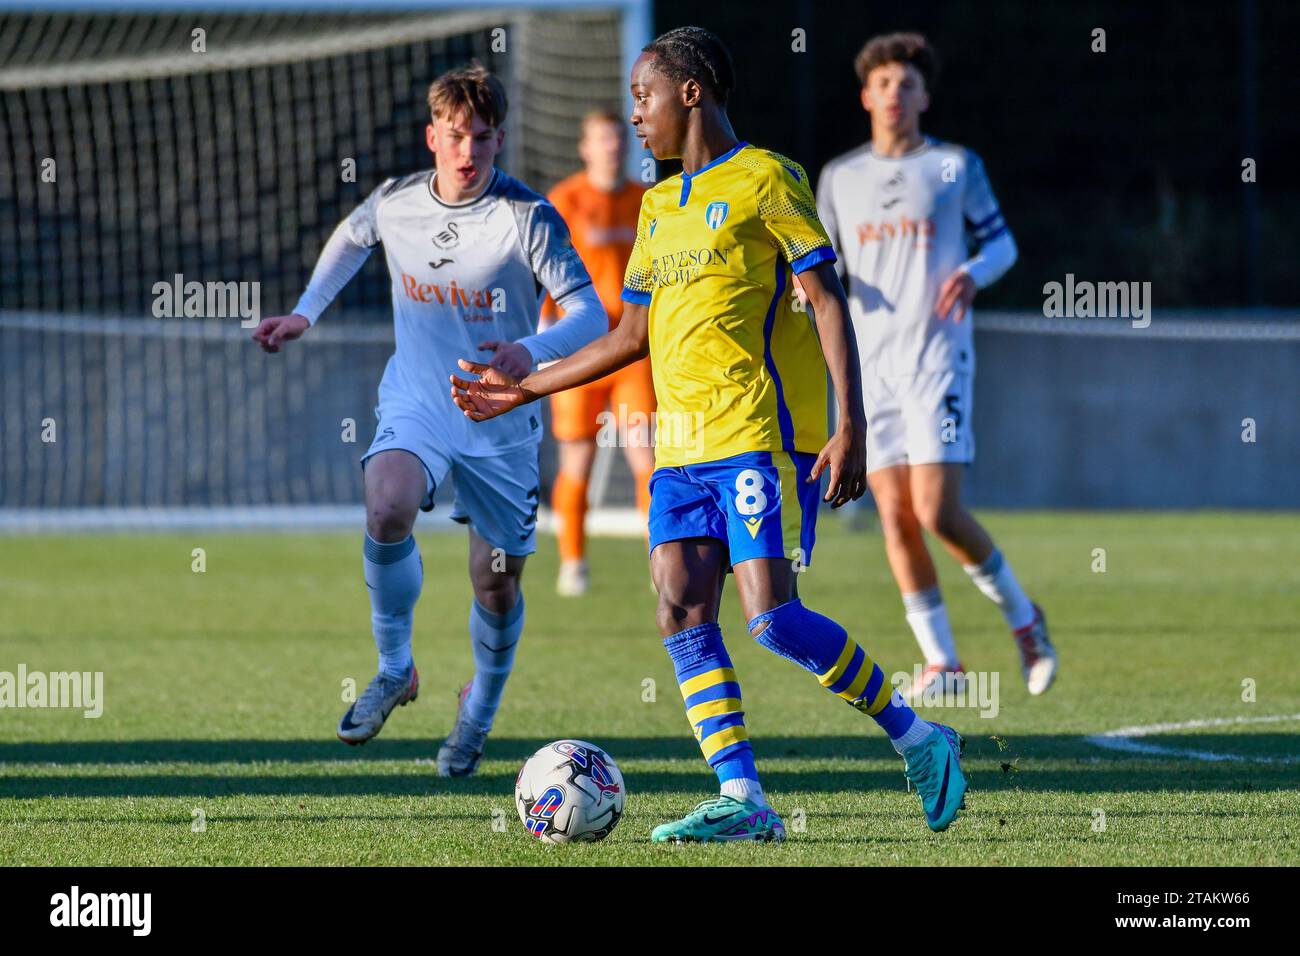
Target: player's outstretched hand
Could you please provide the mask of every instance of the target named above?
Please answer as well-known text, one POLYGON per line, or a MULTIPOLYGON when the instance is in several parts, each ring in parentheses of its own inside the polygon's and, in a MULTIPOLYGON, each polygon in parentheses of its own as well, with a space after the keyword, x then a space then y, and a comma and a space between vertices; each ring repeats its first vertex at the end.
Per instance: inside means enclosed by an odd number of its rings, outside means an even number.
POLYGON ((831 503, 834 509, 862 496, 866 489, 866 460, 864 435, 855 430, 837 430, 820 452, 807 481, 816 482, 829 465, 830 473, 828 488, 823 500, 831 503))
POLYGON ((492 351, 494 355, 488 366, 518 379, 522 379, 531 371, 533 364, 533 357, 526 347, 515 342, 491 340, 479 343, 478 349, 486 351, 492 351))
POLYGON ((977 292, 975 281, 968 273, 959 269, 949 276, 942 285, 936 303, 935 312, 940 321, 951 317, 954 323, 960 323, 969 309, 977 292))
POLYGON ((468 380, 450 374, 452 400, 471 420, 481 421, 498 416, 535 398, 519 386, 520 379, 488 365, 462 359, 457 362, 462 370, 477 375, 478 379, 468 380))
POLYGON ((283 316, 269 317, 261 321, 252 334, 253 340, 257 342, 266 353, 277 353, 283 343, 299 338, 310 326, 309 319, 297 313, 283 316))

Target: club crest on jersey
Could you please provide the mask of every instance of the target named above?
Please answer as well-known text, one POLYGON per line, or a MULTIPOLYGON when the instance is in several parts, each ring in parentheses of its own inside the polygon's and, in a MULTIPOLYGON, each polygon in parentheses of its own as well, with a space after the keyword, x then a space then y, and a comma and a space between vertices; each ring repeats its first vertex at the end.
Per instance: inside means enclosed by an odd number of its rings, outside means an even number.
POLYGON ((715 201, 709 203, 705 210, 705 219, 706 223, 711 229, 716 230, 725 222, 729 211, 729 204, 725 201, 715 201))
POLYGON ((448 222, 445 227, 438 232, 433 236, 431 241, 440 249, 447 249, 455 246, 459 242, 458 225, 454 222, 448 222))

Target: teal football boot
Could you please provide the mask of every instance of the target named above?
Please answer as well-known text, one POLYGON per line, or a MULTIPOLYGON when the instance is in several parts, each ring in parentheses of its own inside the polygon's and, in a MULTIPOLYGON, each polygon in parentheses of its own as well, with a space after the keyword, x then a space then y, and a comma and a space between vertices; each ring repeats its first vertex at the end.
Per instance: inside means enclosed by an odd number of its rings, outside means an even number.
POLYGON ((951 727, 935 723, 931 732, 924 740, 904 751, 905 774, 920 795, 928 826, 937 832, 945 830, 964 806, 968 782, 960 766, 960 756, 964 751, 965 739, 951 727))
POLYGON ((754 803, 723 795, 701 802, 681 820, 657 826, 651 834, 651 842, 693 843, 698 842, 745 841, 778 842, 784 840, 786 833, 784 826, 776 812, 769 807, 761 807, 754 803))

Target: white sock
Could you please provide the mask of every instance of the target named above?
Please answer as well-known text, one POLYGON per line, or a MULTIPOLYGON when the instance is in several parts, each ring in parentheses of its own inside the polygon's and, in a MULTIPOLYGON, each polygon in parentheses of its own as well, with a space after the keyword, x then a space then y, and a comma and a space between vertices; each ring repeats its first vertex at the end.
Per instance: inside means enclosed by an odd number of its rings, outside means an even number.
POLYGON ((748 801, 762 807, 769 806, 759 781, 751 778, 734 778, 721 783, 721 794, 735 799, 748 801))
POLYGON ((1035 615, 1033 605, 1019 584, 999 549, 995 549, 982 565, 965 565, 964 569, 978 588, 998 606, 1011 629, 1018 630, 1033 622, 1035 615))
POLYGON ((896 751, 901 755, 906 749, 919 743, 929 736, 933 728, 932 724, 917 716, 907 731, 900 738, 891 738, 891 743, 896 751))
POLYGON ((512 669, 517 645, 524 626, 524 596, 520 592, 516 604, 510 611, 500 614, 490 612, 475 600, 470 611, 469 628, 476 672, 465 705, 465 714, 482 726, 490 729, 499 706, 504 689, 512 669))
POLYGON ((928 664, 941 664, 951 668, 956 667, 959 660, 946 610, 937 584, 926 590, 902 595, 907 620, 928 664))
POLYGON ((379 656, 379 671, 397 678, 406 675, 413 665, 411 646, 413 610, 422 588, 422 560, 413 535, 394 543, 377 542, 366 534, 363 553, 364 574, 372 608, 372 629, 379 656))

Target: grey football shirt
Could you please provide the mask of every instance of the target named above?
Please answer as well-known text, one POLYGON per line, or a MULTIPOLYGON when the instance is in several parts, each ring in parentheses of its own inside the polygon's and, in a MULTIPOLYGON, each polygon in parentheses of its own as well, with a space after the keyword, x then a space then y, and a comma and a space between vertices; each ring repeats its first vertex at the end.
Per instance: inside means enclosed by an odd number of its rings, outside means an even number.
POLYGON ((850 306, 864 375, 899 377, 926 371, 971 371, 975 368, 971 313, 958 323, 934 315, 940 285, 968 259, 968 237, 983 245, 1004 235, 1007 230, 980 159, 970 150, 927 137, 922 147, 896 159, 876 155, 868 144, 833 160, 823 169, 818 186, 818 213, 831 238, 838 258, 837 270, 848 277, 850 306))
MULTIPOLYGON (((488 185, 476 198, 457 204, 446 203, 434 192, 435 172, 427 171, 384 182, 339 226, 295 311, 314 322, 375 245, 382 243, 390 272, 396 343, 379 388, 380 405, 425 415, 437 435, 462 454, 490 454, 541 439, 540 418, 536 407, 523 407, 482 423, 471 423, 450 399, 449 374, 465 374, 456 366, 459 358, 489 362, 492 354, 478 349, 482 341, 522 341, 538 362, 559 357, 549 339, 536 335, 543 292, 571 303, 585 294, 598 306, 587 270, 573 247, 565 223, 553 206, 543 197, 496 168, 488 185), (343 261, 337 269, 325 267, 333 246, 343 261)), ((599 319, 579 345, 606 331, 602 310, 596 309, 599 319)))

